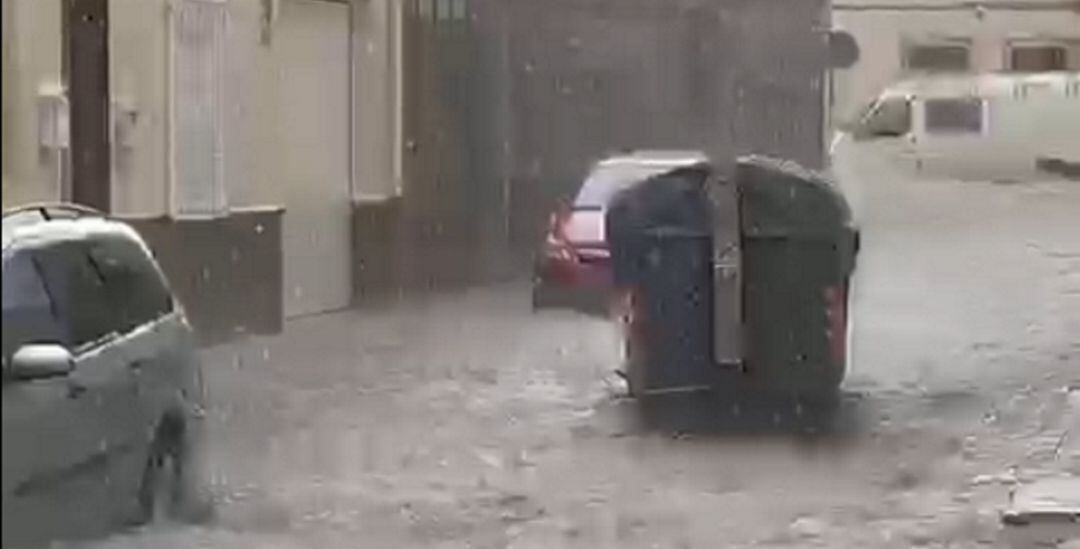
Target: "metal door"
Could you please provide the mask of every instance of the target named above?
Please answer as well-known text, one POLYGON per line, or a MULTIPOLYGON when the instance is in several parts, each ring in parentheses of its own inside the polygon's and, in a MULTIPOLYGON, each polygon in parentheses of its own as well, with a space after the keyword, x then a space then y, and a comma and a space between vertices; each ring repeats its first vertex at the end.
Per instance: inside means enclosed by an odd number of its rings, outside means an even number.
POLYGON ((470 69, 471 57, 467 0, 419 0, 403 3, 402 8, 402 166, 406 251, 403 257, 402 273, 407 286, 426 288, 462 280, 469 272, 473 224, 479 215, 470 178, 466 176, 469 165, 468 126, 471 77, 470 69))
POLYGON ((67 86, 70 106, 71 182, 71 200, 108 212, 111 208, 111 178, 109 125, 108 0, 65 0, 63 12, 64 45, 63 54, 64 74, 67 86))

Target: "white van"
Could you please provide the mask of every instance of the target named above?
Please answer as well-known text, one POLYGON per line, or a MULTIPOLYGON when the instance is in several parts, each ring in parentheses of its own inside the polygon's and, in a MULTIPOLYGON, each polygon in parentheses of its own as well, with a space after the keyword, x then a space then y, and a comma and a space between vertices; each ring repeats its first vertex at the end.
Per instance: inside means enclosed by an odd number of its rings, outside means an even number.
POLYGON ((1026 74, 1002 73, 975 75, 927 76, 899 83, 888 88, 869 104, 838 141, 851 137, 855 146, 844 148, 845 154, 876 155, 905 171, 928 177, 947 177, 975 180, 1023 180, 1040 176, 1039 167, 1047 158, 1080 163, 1080 72, 1051 72, 1026 74))

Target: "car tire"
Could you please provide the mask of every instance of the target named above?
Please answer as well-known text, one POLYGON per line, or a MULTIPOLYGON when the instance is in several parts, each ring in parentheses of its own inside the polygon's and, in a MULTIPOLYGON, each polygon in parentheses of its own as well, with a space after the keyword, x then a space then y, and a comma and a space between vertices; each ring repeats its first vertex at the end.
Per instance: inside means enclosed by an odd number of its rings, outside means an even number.
POLYGON ((190 494, 185 483, 188 452, 184 440, 184 429, 180 421, 167 419, 161 423, 149 448, 137 493, 137 508, 134 522, 137 526, 181 518, 184 514, 190 494))
POLYGON ((175 456, 152 449, 145 466, 137 497, 138 503, 138 508, 134 523, 138 526, 162 521, 174 515, 173 509, 177 482, 175 456))

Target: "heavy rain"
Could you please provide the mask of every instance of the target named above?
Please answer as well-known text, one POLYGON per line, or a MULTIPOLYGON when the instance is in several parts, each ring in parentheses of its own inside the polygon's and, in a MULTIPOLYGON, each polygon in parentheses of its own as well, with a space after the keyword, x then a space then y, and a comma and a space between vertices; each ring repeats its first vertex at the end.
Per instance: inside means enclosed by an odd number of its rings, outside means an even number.
POLYGON ((3 547, 153 548, 976 548, 1080 547, 1080 3, 1071 0, 3 0, 3 547))

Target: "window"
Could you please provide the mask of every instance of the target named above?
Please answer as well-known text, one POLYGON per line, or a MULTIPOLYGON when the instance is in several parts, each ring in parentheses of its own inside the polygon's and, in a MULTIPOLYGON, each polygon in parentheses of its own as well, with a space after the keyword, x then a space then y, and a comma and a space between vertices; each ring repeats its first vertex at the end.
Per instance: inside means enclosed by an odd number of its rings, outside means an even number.
POLYGON ((1067 69, 1067 52, 1064 47, 1053 45, 1024 45, 1024 46, 1011 46, 1009 53, 1008 65, 1010 70, 1022 72, 1033 72, 1058 71, 1067 69))
POLYGON ((580 189, 574 201, 574 207, 578 209, 602 209, 607 206, 617 193, 652 176, 674 169, 676 165, 655 165, 651 166, 631 165, 619 167, 599 167, 590 174, 580 189))
POLYGON ((224 104, 223 76, 226 5, 219 0, 180 0, 173 13, 173 78, 172 87, 174 108, 173 125, 173 165, 175 170, 172 190, 173 212, 180 216, 218 216, 226 213, 226 194, 224 186, 223 126, 224 104))
POLYGON ((908 48, 905 55, 905 66, 908 70, 917 71, 942 72, 959 72, 970 69, 969 48, 964 44, 945 44, 943 45, 916 45, 908 48))
POLYGON ((926 131, 930 133, 981 133, 983 126, 983 104, 980 98, 966 98, 964 99, 928 99, 925 103, 926 131))
POLYGON ((3 257, 2 278, 2 352, 5 359, 9 359, 22 345, 33 343, 58 343, 64 340, 62 331, 54 313, 54 307, 29 252, 9 253, 5 252, 3 257))
POLYGON ((121 332, 127 332, 171 312, 173 308, 172 298, 163 276, 141 246, 134 241, 124 238, 110 238, 93 244, 91 248, 91 258, 101 271, 105 282, 104 289, 115 314, 121 332))
POLYGON ((62 242, 34 252, 34 259, 43 277, 45 286, 55 305, 55 311, 62 333, 61 342, 74 352, 82 350, 112 333, 121 331, 106 295, 103 277, 99 269, 91 260, 84 243, 62 242))

